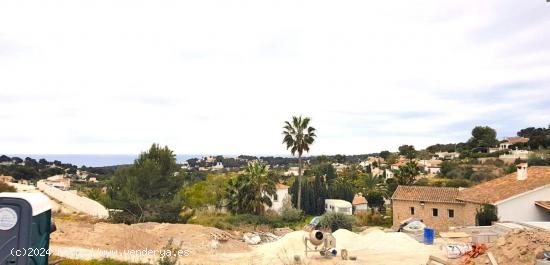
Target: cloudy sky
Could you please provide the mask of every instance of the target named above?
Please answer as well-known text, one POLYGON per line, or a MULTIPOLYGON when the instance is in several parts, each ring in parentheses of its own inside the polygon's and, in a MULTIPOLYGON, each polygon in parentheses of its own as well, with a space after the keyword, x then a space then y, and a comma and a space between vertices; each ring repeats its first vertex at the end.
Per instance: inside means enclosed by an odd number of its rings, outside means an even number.
POLYGON ((318 130, 318 137, 311 154, 363 153, 397 149, 402 143, 418 146, 467 140, 474 125, 488 125, 497 129, 499 137, 512 136, 519 129, 529 126, 547 126, 550 122, 550 4, 544 0, 322 1, 279 0, 217 1, 125 1, 99 0, 33 1, 7 0, 0 3, 0 153, 67 154, 131 154, 145 149, 153 142, 165 144, 181 154, 286 154, 281 142, 281 124, 293 115, 308 115, 318 130))

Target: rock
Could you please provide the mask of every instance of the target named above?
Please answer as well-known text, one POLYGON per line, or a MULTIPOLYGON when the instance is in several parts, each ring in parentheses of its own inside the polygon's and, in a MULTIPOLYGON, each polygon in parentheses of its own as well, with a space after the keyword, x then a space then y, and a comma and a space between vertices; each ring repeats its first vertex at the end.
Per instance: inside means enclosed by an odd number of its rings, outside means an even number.
POLYGON ((260 236, 258 234, 246 233, 245 233, 243 237, 244 240, 247 244, 252 245, 256 245, 260 243, 262 241, 260 236))

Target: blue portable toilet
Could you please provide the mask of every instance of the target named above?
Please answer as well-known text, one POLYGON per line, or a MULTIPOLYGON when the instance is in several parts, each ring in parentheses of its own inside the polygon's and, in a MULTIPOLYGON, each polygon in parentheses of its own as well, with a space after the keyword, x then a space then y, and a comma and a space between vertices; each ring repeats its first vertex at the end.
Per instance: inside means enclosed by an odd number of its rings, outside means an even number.
POLYGON ((41 193, 18 193, 4 192, 0 194, 0 265, 47 265, 49 253, 49 237, 53 229, 51 218, 51 206, 49 198, 41 193))

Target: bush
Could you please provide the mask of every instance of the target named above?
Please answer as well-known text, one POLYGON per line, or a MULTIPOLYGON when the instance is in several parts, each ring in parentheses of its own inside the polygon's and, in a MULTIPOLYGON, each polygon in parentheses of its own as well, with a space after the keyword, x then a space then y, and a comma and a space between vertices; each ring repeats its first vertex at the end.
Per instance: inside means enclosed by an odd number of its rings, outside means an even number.
POLYGON ((214 227, 220 229, 229 230, 233 229, 233 227, 228 220, 231 217, 225 213, 213 212, 203 211, 199 211, 193 216, 188 220, 188 223, 193 224, 197 224, 205 226, 214 227))
POLYGON ((486 204, 482 206, 480 210, 477 210, 476 217, 476 219, 477 225, 482 226, 487 226, 492 225, 492 222, 498 220, 497 211, 495 206, 488 204, 486 204))
POLYGON ((365 211, 361 211, 356 213, 355 214, 355 225, 360 226, 381 226, 388 227, 392 225, 391 212, 387 215, 383 215, 377 212, 373 213, 365 211))
POLYGON ((303 211, 292 207, 284 207, 281 212, 281 217, 283 221, 290 222, 299 222, 303 220, 304 216, 304 215, 303 211))
POLYGON ((346 229, 351 231, 353 225, 354 219, 352 216, 341 213, 328 212, 323 215, 321 221, 320 220, 320 225, 322 228, 331 229, 333 232, 339 229, 346 229))

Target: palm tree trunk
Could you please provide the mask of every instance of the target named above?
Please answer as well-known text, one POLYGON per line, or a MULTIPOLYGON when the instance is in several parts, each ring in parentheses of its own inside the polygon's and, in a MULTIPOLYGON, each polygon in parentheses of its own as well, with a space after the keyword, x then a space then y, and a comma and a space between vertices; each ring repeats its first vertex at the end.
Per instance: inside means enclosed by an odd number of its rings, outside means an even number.
POLYGON ((298 159, 299 165, 299 173, 297 181, 298 181, 297 205, 297 209, 301 209, 301 185, 302 173, 302 169, 303 165, 302 164, 302 159, 300 154, 298 159))

